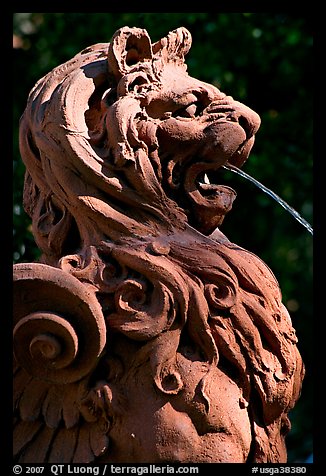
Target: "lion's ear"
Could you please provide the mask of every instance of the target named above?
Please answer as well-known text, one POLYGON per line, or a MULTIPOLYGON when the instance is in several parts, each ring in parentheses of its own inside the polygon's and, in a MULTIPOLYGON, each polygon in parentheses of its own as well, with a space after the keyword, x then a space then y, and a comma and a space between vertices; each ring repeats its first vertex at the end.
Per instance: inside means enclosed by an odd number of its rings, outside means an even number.
POLYGON ((118 81, 123 75, 127 74, 134 65, 140 62, 148 61, 152 59, 152 50, 150 38, 146 30, 138 28, 123 27, 116 32, 113 36, 109 46, 108 59, 110 69, 118 81))
POLYGON ((181 27, 169 32, 168 35, 152 45, 153 53, 155 55, 159 55, 163 57, 163 61, 168 62, 172 62, 180 64, 183 64, 185 55, 189 52, 192 42, 192 38, 190 33, 185 27, 181 27))

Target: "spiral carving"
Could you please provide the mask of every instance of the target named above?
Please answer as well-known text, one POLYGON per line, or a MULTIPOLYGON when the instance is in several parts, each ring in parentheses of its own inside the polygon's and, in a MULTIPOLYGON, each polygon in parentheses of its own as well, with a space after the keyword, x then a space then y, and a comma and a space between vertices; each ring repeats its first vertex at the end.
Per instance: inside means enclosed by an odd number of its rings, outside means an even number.
POLYGON ((24 363, 24 367, 31 374, 52 381, 58 369, 61 369, 62 374, 71 373, 71 369, 69 367, 73 362, 78 352, 78 337, 72 326, 63 318, 52 313, 37 312, 30 314, 19 321, 14 329, 14 350, 17 360, 24 363))
POLYGON ((29 374, 52 383, 68 383, 77 381, 89 373, 96 365, 104 348, 106 340, 106 329, 102 311, 94 295, 87 291, 77 279, 61 270, 40 264, 22 264, 14 266, 14 351, 16 360, 29 374))
POLYGON ((175 317, 175 310, 173 306, 173 298, 170 291, 162 282, 158 281, 152 283, 133 279, 129 279, 122 282, 118 287, 115 293, 115 297, 116 313, 112 313, 108 318, 110 327, 116 329, 130 337, 137 340, 146 340, 151 339, 170 327, 175 317))
POLYGON ((219 309, 227 309, 231 307, 235 304, 236 298, 236 292, 234 288, 230 285, 223 284, 219 285, 211 284, 206 284, 205 287, 205 296, 208 302, 212 308, 219 309))
POLYGON ((141 310, 146 300, 146 284, 135 280, 129 279, 122 283, 118 288, 115 294, 116 307, 128 313, 133 313, 137 310, 141 310))

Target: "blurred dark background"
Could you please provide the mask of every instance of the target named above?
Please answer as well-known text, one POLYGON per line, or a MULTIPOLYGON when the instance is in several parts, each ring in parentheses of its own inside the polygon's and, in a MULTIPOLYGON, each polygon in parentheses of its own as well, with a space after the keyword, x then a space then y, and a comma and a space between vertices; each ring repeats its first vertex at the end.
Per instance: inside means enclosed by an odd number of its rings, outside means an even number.
MULTIPOLYGON (((29 91, 39 78, 89 45, 100 42, 108 42, 115 31, 122 26, 134 26, 147 29, 153 43, 180 25, 189 28, 193 38, 193 45, 186 58, 189 74, 199 79, 213 84, 229 95, 251 107, 261 116, 262 122, 253 150, 244 170, 270 188, 285 200, 312 224, 312 52, 312 19, 305 14, 273 13, 15 13, 13 19, 14 75, 14 110, 13 177, 14 183, 13 210, 13 262, 28 262, 38 259, 38 252, 31 233, 30 222, 22 207, 24 167, 19 155, 18 140, 19 119, 24 109, 29 91)), ((313 384, 312 337, 312 237, 296 220, 279 205, 248 181, 231 173, 225 173, 224 182, 236 189, 238 196, 221 229, 231 240, 260 256, 274 272, 281 286, 284 302, 290 312, 299 340, 299 348, 306 365, 306 375, 300 400, 291 414, 292 428, 287 440, 289 462, 311 461, 312 447, 313 384)))

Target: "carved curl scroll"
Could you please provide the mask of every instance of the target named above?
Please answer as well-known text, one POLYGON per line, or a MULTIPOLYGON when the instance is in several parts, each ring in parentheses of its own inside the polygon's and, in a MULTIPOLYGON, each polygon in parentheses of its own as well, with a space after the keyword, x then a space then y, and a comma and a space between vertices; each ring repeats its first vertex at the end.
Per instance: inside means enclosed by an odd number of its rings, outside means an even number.
POLYGON ((70 383, 79 380, 93 370, 98 362, 106 342, 106 328, 102 312, 97 300, 77 279, 56 268, 41 264, 19 264, 14 266, 14 352, 19 365, 35 377, 57 384, 70 383))

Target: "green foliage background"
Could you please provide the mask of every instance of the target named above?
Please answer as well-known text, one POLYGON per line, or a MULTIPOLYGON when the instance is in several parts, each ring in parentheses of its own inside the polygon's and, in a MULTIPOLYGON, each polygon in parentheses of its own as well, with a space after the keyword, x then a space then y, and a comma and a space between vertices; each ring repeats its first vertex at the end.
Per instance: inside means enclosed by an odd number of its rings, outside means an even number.
MULTIPOLYGON (((40 77, 59 64, 64 62, 92 43, 108 42, 115 31, 125 25, 146 28, 153 42, 180 26, 188 28, 193 36, 193 45, 186 59, 190 75, 217 86, 224 92, 243 102, 259 113, 262 121, 251 156, 244 169, 283 198, 312 224, 312 20, 305 14, 273 13, 15 13, 13 18, 14 26, 14 141, 13 174, 14 182, 13 215, 14 224, 13 257, 14 262, 36 261, 38 254, 30 228, 30 221, 22 208, 22 196, 24 168, 19 155, 18 140, 19 118, 24 109, 29 91, 40 77)), ((299 339, 299 347, 306 365, 306 376, 300 401, 291 413, 292 429, 287 439, 289 462, 303 462, 312 454, 312 368, 312 236, 280 206, 249 182, 230 173, 225 175, 225 181, 239 193, 232 210, 221 229, 231 240, 260 256, 271 268, 279 281, 283 295, 283 299, 289 310, 299 339)))

